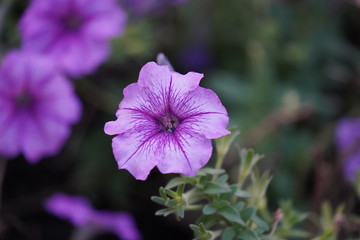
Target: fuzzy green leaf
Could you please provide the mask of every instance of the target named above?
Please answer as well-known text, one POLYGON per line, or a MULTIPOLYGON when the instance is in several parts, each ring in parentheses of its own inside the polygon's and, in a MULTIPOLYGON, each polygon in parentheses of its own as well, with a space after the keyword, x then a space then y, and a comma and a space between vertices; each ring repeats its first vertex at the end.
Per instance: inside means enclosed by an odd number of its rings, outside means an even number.
POLYGON ((237 223, 241 225, 245 225, 244 221, 242 219, 239 214, 236 210, 235 208, 230 205, 228 205, 219 209, 218 214, 222 216, 226 219, 231 222, 237 223))
POLYGON ((163 198, 156 196, 152 196, 151 199, 152 201, 161 205, 165 205, 166 200, 163 199, 163 198))
POLYGON ((236 233, 234 229, 229 227, 230 228, 226 228, 222 234, 221 236, 221 240, 231 240, 235 237, 236 233))
POLYGON ((217 211, 217 207, 216 209, 213 205, 207 204, 209 205, 205 205, 202 212, 204 213, 202 214, 209 215, 215 213, 217 211))
POLYGON ((211 182, 206 182, 203 189, 203 193, 210 194, 219 194, 224 193, 231 192, 231 190, 229 186, 224 184, 220 184, 211 182))
POLYGON ((176 177, 178 178, 171 179, 167 184, 165 187, 165 188, 170 189, 178 186, 184 183, 184 179, 180 177, 176 177))

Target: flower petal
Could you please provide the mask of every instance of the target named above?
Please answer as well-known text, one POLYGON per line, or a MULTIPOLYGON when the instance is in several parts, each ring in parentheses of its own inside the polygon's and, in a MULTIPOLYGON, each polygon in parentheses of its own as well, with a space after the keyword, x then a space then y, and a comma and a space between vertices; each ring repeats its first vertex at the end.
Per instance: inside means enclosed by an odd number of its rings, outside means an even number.
POLYGON ((23 117, 18 114, 14 115, 14 110, 7 106, 1 108, 0 121, 0 153, 1 154, 7 157, 14 157, 20 153, 20 143, 19 139, 22 127, 23 117))
POLYGON ((60 218, 68 220, 72 222, 76 226, 83 226, 87 224, 92 220, 94 213, 92 208, 88 201, 84 198, 79 196, 70 196, 61 193, 57 193, 47 199, 45 203, 45 207, 47 211, 59 217, 60 218))
POLYGON ((187 128, 191 128, 193 131, 203 135, 208 139, 212 139, 221 137, 230 133, 226 128, 228 124, 229 120, 227 112, 225 108, 217 96, 212 90, 203 88, 202 87, 198 87, 186 95, 176 98, 172 99, 171 104, 173 113, 181 119, 181 125, 186 125, 187 128))
POLYGON ((71 75, 75 77, 90 73, 102 63, 106 59, 109 54, 109 45, 104 41, 89 39, 85 37, 68 35, 62 37, 62 39, 56 42, 48 53, 52 58, 58 62, 60 67, 66 72, 71 75))
POLYGON ((158 148, 162 150, 162 155, 157 166, 162 173, 181 173, 187 176, 195 176, 198 170, 206 164, 209 160, 211 156, 212 152, 212 144, 210 140, 199 134, 193 133, 191 129, 187 129, 183 126, 179 126, 173 134, 169 134, 165 133, 161 136, 164 138, 158 141, 158 148))
POLYGON ((34 163, 38 162, 41 158, 46 156, 53 155, 60 151, 61 148, 65 141, 68 137, 70 133, 70 127, 65 124, 45 116, 39 116, 29 113, 24 117, 22 136, 21 141, 23 153, 30 163, 34 163))
POLYGON ((79 120, 81 113, 81 104, 79 99, 75 95, 71 84, 65 79, 59 75, 58 76, 54 76, 52 81, 47 82, 42 86, 43 88, 41 93, 39 93, 40 97, 41 98, 36 107, 37 114, 46 115, 52 118, 60 121, 66 123, 73 123, 79 120))

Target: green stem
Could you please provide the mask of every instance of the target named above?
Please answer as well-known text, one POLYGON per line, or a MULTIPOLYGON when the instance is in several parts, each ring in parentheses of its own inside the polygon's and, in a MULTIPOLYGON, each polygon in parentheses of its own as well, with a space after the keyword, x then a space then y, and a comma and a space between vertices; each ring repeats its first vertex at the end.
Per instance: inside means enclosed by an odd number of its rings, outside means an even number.
POLYGON ((225 154, 221 152, 218 150, 217 159, 215 167, 217 169, 221 169, 222 167, 223 162, 225 154))
POLYGON ((203 208, 203 205, 188 205, 190 206, 185 206, 184 209, 187 210, 199 210, 203 208))

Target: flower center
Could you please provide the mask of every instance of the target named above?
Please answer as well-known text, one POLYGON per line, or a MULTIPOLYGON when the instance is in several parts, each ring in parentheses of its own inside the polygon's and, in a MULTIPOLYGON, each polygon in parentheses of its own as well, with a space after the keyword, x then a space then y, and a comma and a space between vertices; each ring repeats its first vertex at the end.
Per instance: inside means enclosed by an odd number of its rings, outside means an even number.
POLYGON ((178 118, 172 114, 168 114, 161 118, 160 120, 162 127, 163 130, 168 132, 171 133, 175 131, 177 126, 178 126, 179 122, 178 118))
POLYGON ((75 31, 79 29, 81 27, 82 23, 82 19, 78 16, 74 14, 72 14, 67 16, 63 19, 63 23, 66 29, 70 31, 75 31))
POLYGON ((16 97, 15 98, 15 103, 18 108, 27 108, 31 106, 34 102, 33 98, 28 94, 26 93, 22 93, 20 94, 16 97))

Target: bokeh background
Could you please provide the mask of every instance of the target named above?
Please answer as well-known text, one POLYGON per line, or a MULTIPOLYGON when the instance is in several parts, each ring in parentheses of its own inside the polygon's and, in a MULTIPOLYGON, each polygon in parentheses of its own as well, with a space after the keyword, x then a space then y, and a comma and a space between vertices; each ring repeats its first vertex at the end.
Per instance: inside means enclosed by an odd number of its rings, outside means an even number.
MULTIPOLYGON (((164 185, 174 175, 162 175, 154 169, 146 181, 136 181, 126 170, 118 170, 111 149, 111 137, 104 134, 103 129, 105 122, 115 119, 115 112, 122 97, 122 88, 137 80, 139 71, 145 63, 156 59, 157 53, 162 52, 167 56, 176 70, 184 74, 192 70, 206 74, 200 85, 216 91, 229 113, 231 121, 230 126, 236 126, 242 132, 236 143, 241 147, 250 147, 267 156, 262 162, 262 169, 270 169, 274 176, 268 194, 270 209, 276 210, 279 200, 292 199, 295 207, 301 210, 317 212, 323 200, 328 199, 335 206, 346 201, 348 212, 358 213, 360 209, 352 186, 342 173, 342 161, 335 147, 335 125, 342 117, 360 117, 360 2, 340 0, 190 0, 177 4, 171 4, 166 1, 138 1, 139 5, 124 0, 119 2, 128 13, 128 22, 124 34, 112 40, 112 52, 110 58, 92 74, 73 81, 83 105, 83 114, 80 122, 74 126, 72 136, 57 156, 44 159, 37 164, 31 165, 21 156, 9 161, 4 179, 2 216, 0 224, 0 239, 19 240, 49 239, 54 240, 68 239, 74 227, 69 222, 57 218, 44 211, 43 202, 48 196, 59 191, 87 197, 96 209, 110 209, 116 211, 127 211, 133 214, 144 239, 192 239, 192 232, 188 226, 196 217, 189 214, 181 223, 173 217, 155 217, 153 213, 161 207, 150 201, 150 196, 158 194, 159 187, 164 185)), ((1 57, 10 49, 19 47, 20 41, 17 24, 29 2, 20 0, 2 0, 0 15, 0 51, 1 57)), ((239 159, 236 147, 229 152, 225 161, 225 167, 235 179, 239 159)), ((118 239, 114 234, 102 234, 95 239, 118 239)))

